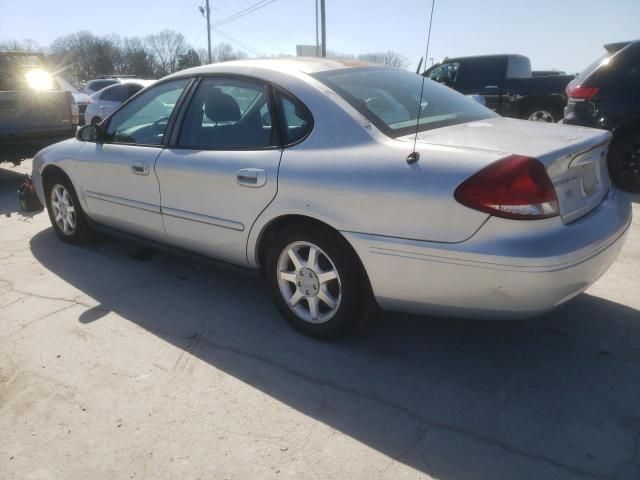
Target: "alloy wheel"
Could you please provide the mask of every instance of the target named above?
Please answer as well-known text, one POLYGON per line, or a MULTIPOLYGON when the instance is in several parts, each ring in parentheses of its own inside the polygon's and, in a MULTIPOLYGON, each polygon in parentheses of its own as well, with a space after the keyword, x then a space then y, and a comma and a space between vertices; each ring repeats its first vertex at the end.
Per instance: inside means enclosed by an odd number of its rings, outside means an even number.
POLYGON ((548 111, 543 110, 539 110, 531 113, 528 118, 529 121, 533 121, 549 123, 554 123, 555 121, 553 114, 548 111))
POLYGON ((286 304, 293 313, 304 321, 315 324, 327 322, 335 315, 339 308, 342 297, 342 286, 339 274, 333 262, 324 251, 312 243, 304 241, 299 241, 291 244, 284 248, 280 255, 277 266, 277 278, 279 289, 286 304))
POLYGON ((54 219, 61 232, 67 235, 71 235, 75 232, 76 226, 76 213, 72 198, 68 190, 64 186, 57 184, 51 189, 50 200, 54 219))

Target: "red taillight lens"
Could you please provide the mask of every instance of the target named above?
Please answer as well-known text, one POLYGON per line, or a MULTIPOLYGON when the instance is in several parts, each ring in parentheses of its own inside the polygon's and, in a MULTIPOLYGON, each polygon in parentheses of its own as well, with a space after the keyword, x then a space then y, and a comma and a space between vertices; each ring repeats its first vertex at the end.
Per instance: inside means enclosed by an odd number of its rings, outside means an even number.
POLYGON ((552 217, 559 214, 557 198, 554 187, 543 165, 536 159, 524 156, 512 155, 489 165, 459 185, 454 194, 456 200, 465 206, 501 217, 513 219, 538 219, 552 217))
POLYGON ((567 96, 574 99, 590 99, 594 97, 598 92, 600 88, 594 87, 587 87, 579 85, 571 85, 571 84, 567 86, 566 91, 567 96))

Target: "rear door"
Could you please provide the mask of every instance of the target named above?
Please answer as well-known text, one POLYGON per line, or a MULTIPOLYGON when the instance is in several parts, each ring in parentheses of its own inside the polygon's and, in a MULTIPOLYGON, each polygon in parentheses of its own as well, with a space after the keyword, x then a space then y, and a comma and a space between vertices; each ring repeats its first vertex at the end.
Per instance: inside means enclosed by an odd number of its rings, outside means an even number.
POLYGON ((507 57, 500 56, 498 57, 484 57, 470 58, 460 61, 460 65, 457 72, 454 88, 460 92, 469 95, 482 95, 485 99, 485 106, 501 114, 501 97, 507 65, 507 57))
POLYGON ((202 78, 182 118, 180 130, 176 132, 174 144, 161 153, 156 165, 156 172, 160 183, 163 218, 169 241, 181 247, 235 263, 246 264, 246 244, 248 234, 256 218, 275 196, 277 189, 277 175, 281 154, 281 150, 274 106, 270 87, 257 80, 235 77, 216 76, 202 78))

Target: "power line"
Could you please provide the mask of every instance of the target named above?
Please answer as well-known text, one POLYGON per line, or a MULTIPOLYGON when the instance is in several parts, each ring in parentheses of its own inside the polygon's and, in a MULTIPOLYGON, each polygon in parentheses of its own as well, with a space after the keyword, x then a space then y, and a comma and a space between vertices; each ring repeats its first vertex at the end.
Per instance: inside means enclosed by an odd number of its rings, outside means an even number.
POLYGON ((245 50, 257 56, 261 57, 266 56, 262 51, 256 50, 240 41, 229 35, 219 30, 215 30, 217 34, 223 37, 245 50))
POLYGON ((256 3, 247 8, 213 24, 212 26, 215 28, 235 20, 255 11, 268 5, 276 1, 277 0, 263 0, 256 3))

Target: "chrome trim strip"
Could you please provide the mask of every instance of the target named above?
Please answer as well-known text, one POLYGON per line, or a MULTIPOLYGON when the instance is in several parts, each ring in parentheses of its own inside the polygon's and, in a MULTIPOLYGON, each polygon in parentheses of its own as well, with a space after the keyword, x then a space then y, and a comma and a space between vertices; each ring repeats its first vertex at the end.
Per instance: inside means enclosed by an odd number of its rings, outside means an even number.
POLYGON ((206 224, 239 231, 244 231, 244 225, 241 223, 216 217, 189 212, 176 209, 162 207, 162 213, 165 215, 177 218, 206 224))
POLYGON ((160 214, 161 210, 160 206, 146 203, 100 193, 91 191, 85 191, 85 196, 91 198, 107 202, 129 207, 147 211, 154 213, 160 214))

